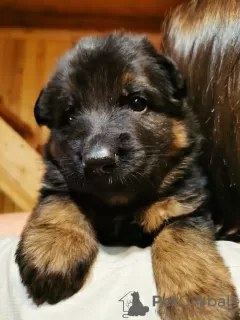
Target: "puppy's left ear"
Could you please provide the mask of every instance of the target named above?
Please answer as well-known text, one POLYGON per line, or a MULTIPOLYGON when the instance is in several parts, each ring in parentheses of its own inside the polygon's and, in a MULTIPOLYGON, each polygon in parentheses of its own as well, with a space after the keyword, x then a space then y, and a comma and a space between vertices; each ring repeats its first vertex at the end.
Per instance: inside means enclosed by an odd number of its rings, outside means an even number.
POLYGON ((44 87, 41 91, 35 104, 34 111, 35 119, 39 126, 45 125, 49 127, 50 127, 50 113, 48 108, 46 105, 46 101, 44 101, 45 88, 44 87))
POLYGON ((179 101, 187 97, 187 90, 186 83, 181 74, 175 63, 169 58, 165 56, 158 52, 157 59, 159 63, 166 71, 168 75, 168 77, 173 87, 172 99, 176 101, 179 101))

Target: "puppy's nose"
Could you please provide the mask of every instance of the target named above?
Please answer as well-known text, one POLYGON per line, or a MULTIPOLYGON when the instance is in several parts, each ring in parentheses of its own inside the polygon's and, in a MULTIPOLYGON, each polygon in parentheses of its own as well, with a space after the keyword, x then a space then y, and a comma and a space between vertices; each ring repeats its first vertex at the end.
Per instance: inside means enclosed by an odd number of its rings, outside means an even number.
POLYGON ((89 152, 84 155, 82 160, 84 168, 84 170, 90 170, 94 172, 105 173, 111 173, 116 164, 116 161, 115 154, 110 151, 107 147, 103 146, 94 146, 89 152))

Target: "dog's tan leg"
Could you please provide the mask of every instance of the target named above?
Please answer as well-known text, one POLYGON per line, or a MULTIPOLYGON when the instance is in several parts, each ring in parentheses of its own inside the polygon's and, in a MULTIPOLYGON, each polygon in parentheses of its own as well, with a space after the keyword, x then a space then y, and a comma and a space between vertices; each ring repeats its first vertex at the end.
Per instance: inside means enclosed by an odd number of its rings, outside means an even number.
POLYGON ((159 313, 162 320, 222 320, 237 319, 237 296, 234 288, 231 282, 230 274, 216 248, 211 228, 203 218, 186 216, 179 221, 174 222, 163 229, 156 238, 152 246, 152 252, 153 270, 158 292, 161 299, 159 305, 159 313))
POLYGON ((98 247, 94 232, 90 223, 72 201, 69 197, 65 197, 51 196, 39 202, 32 214, 23 232, 16 254, 16 262, 18 263, 23 283, 26 285, 29 294, 37 304, 46 302, 53 304, 74 294, 80 289, 84 282, 98 251, 98 247))

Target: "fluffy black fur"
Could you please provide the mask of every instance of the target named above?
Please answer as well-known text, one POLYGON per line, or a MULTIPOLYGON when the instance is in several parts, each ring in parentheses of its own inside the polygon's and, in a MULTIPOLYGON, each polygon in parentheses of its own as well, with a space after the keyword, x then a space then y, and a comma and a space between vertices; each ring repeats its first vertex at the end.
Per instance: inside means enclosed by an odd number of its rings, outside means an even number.
POLYGON ((59 68, 42 91, 35 107, 36 120, 41 125, 47 125, 51 130, 51 136, 46 149, 45 159, 47 170, 41 191, 41 197, 60 193, 71 194, 72 198, 88 213, 94 216, 94 223, 101 241, 106 244, 136 245, 143 246, 150 244, 152 237, 142 233, 139 226, 130 224, 135 212, 157 200, 180 192, 184 195, 197 193, 203 187, 204 179, 195 168, 200 138, 197 124, 185 100, 186 92, 183 79, 172 61, 157 53, 147 38, 140 36, 113 34, 109 36, 84 38, 60 61, 59 68), (117 157, 117 163, 110 175, 87 175, 83 170, 82 158, 93 145, 102 144, 108 146, 117 157), (172 119, 182 120, 191 141, 186 148, 179 149, 173 156, 171 152, 173 143, 172 126, 172 119), (133 96, 142 98, 148 109, 144 114, 133 111, 131 104, 133 96), (123 196, 129 199, 128 205, 111 204, 108 200, 115 196, 123 196), (167 175, 178 168, 179 172, 175 175, 172 182, 163 187, 167 175), (54 156, 50 150, 50 144, 54 142, 54 156), (122 83, 129 74, 130 80, 122 83))

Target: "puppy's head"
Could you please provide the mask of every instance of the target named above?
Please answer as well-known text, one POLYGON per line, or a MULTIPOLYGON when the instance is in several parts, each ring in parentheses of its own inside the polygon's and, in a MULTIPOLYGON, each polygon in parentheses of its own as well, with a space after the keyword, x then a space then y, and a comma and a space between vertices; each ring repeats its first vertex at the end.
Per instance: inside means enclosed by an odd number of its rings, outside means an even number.
POLYGON ((109 36, 89 37, 81 39, 74 49, 67 53, 60 62, 57 70, 41 93, 35 107, 35 116, 38 124, 48 126, 51 130, 50 147, 49 149, 69 187, 76 190, 108 197, 133 197, 141 193, 145 194, 162 185, 171 171, 176 168, 190 148, 193 140, 193 135, 186 107, 184 101, 185 96, 184 83, 174 64, 167 58, 157 53, 149 41, 144 37, 119 34, 113 34, 109 36))

